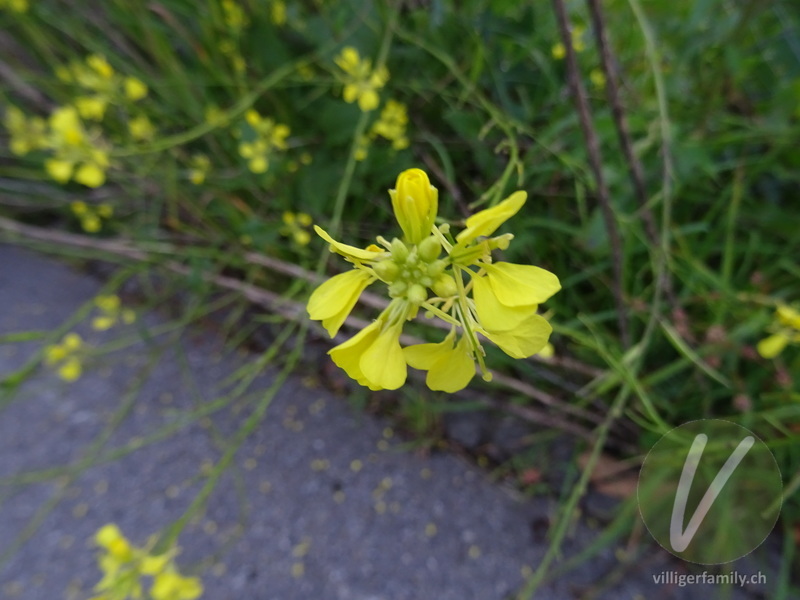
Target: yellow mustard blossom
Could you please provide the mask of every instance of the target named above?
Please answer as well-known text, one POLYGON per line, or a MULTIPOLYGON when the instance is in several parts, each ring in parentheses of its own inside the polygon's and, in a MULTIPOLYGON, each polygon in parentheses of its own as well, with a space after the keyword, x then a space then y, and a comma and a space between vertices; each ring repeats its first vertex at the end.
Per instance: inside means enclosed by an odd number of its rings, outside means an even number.
POLYGON ((0 0, 0 9, 6 8, 13 12, 22 13, 27 12, 29 5, 28 0, 0 0))
POLYGON ((149 118, 145 114, 141 114, 128 121, 128 128, 132 138, 138 141, 143 141, 152 139, 155 136, 156 130, 149 118))
POLYGON ((286 150, 286 139, 290 133, 289 127, 283 124, 279 124, 269 118, 263 118, 255 109, 250 109, 245 114, 245 119, 250 127, 249 132, 245 132, 240 129, 237 134, 241 137, 250 134, 247 138, 239 144, 239 154, 247 160, 249 169, 255 173, 265 173, 269 167, 269 159, 275 150, 286 150))
POLYGON ((113 206, 104 203, 99 205, 95 208, 88 205, 82 201, 73 201, 70 205, 72 212, 80 221, 82 229, 88 233, 97 233, 102 229, 103 221, 110 219, 113 215, 113 206))
POLYGON ((92 328, 98 331, 108 330, 120 322, 127 324, 132 324, 135 320, 135 313, 130 309, 122 308, 120 298, 115 295, 100 295, 95 298, 94 302, 100 313, 100 314, 93 319, 91 323, 92 328))
POLYGON ((408 121, 407 111, 406 107, 403 103, 389 99, 382 110, 379 118, 372 127, 371 131, 373 135, 379 135, 392 142, 393 149, 400 150, 409 147, 409 141, 406 135, 406 128, 408 121))
POLYGON ((310 242, 311 236, 307 228, 312 225, 313 221, 312 217, 305 213, 293 213, 286 210, 282 215, 282 219, 284 226, 281 230, 281 234, 285 236, 290 237, 300 246, 307 246, 310 242))
POLYGON ((120 104, 123 98, 135 102, 146 97, 148 93, 148 89, 145 83, 133 76, 124 77, 116 73, 103 55, 93 54, 87 57, 84 62, 75 61, 68 65, 59 67, 56 71, 58 78, 66 83, 74 83, 87 94, 75 97, 74 104, 82 119, 101 121, 104 117, 106 109, 110 104, 120 104))
MULTIPOLYGON (((586 30, 584 26, 580 25, 577 25, 572 28, 571 35, 571 43, 574 50, 579 53, 585 51, 585 46, 584 35, 586 30)), ((566 54, 566 48, 562 42, 558 42, 552 46, 551 51, 552 56, 557 60, 561 60, 565 58, 566 54)))
POLYGON ((53 152, 53 157, 45 161, 45 170, 56 181, 63 184, 72 179, 89 187, 100 187, 105 181, 105 171, 109 165, 108 153, 99 146, 95 139, 88 135, 75 108, 67 106, 56 109, 50 116, 48 146, 53 152))
POLYGON ((10 135, 9 147, 14 155, 23 156, 33 151, 46 148, 48 144, 47 131, 47 125, 44 119, 40 117, 26 117, 22 110, 14 106, 9 106, 6 110, 3 123, 10 135))
POLYGON ((190 160, 189 179, 195 185, 201 185, 205 180, 210 168, 210 159, 205 154, 197 154, 192 156, 190 160))
POLYGON ((787 305, 779 305, 775 312, 775 317, 770 329, 773 333, 768 337, 760 341, 757 345, 757 351, 763 357, 769 359, 776 357, 790 344, 800 344, 800 311, 787 305))
POLYGON ((397 389, 407 380, 407 366, 427 371, 426 382, 431 389, 451 393, 466 387, 476 372, 476 361, 484 379, 491 380, 491 373, 485 368, 483 339, 488 339, 511 357, 522 358, 545 352, 552 329, 547 320, 537 314, 538 306, 561 289, 556 275, 539 267, 492 260, 492 250, 508 248, 513 234, 493 236, 497 229, 521 209, 527 198, 526 192, 516 192, 495 206, 479 212, 467 219, 465 229, 452 238, 449 225, 434 226, 438 208, 438 192, 424 171, 415 168, 404 171, 398 177, 395 188, 389 191, 395 216, 403 232, 403 237, 389 241, 379 236, 377 242, 364 249, 338 242, 317 225, 314 230, 330 245, 330 250, 344 256, 354 267, 327 280, 311 294, 307 307, 310 317, 321 322, 331 337, 335 336, 367 286, 379 280, 388 285, 389 305, 371 324, 329 352, 332 360, 352 378, 372 390, 397 389), (428 316, 437 316, 451 326, 443 342, 401 347, 400 337, 404 323, 416 317, 421 308, 428 316))
POLYGON ((206 123, 207 123, 215 127, 219 127, 226 126, 229 122, 229 120, 226 113, 218 107, 214 105, 210 105, 205 108, 204 115, 206 123))
POLYGON ((380 102, 378 91, 385 85, 389 78, 389 73, 385 66, 374 70, 370 59, 362 59, 356 49, 348 46, 333 60, 345 72, 342 77, 344 85, 343 98, 348 103, 357 102, 363 113, 376 109, 380 102))
POLYGON ((95 535, 94 541, 101 549, 98 559, 98 565, 103 575, 101 580, 93 590, 100 593, 91 600, 138 600, 144 598, 142 577, 153 578, 148 597, 154 600, 194 600, 203 594, 202 584, 198 578, 181 576, 174 563, 174 557, 177 553, 177 549, 172 549, 162 554, 152 554, 152 539, 146 548, 134 547, 115 524, 107 524, 99 529, 95 535))
POLYGON ((81 352, 83 348, 83 340, 77 333, 68 333, 59 344, 48 346, 44 349, 44 362, 48 367, 55 368, 58 376, 63 380, 68 382, 72 382, 78 379, 82 373, 81 352))

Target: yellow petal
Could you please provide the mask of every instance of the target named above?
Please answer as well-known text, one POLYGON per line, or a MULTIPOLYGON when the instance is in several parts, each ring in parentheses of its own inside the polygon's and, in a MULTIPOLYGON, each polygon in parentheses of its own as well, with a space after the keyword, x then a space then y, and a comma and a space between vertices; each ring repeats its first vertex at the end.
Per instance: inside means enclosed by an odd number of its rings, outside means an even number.
POLYGON ((355 269, 350 271, 337 275, 328 280, 315 289, 308 301, 307 310, 311 319, 316 320, 321 320, 329 335, 333 338, 353 308, 362 292, 372 282, 372 274, 361 269, 355 269))
POLYGON ((378 93, 371 89, 369 89, 361 92, 358 99, 359 108, 364 112, 368 112, 377 108, 380 102, 378 93))
POLYGON ((757 351, 763 358, 770 359, 775 357, 780 354, 787 345, 790 339, 785 335, 778 333, 762 340, 757 345, 757 351))
POLYGON ((348 376, 360 383, 364 380, 364 375, 360 366, 360 360, 363 353, 373 342, 378 336, 382 323, 379 319, 372 323, 363 329, 350 339, 331 349, 328 353, 335 364, 346 372, 348 376))
POLYGON ((395 325, 381 332, 369 347, 367 347, 361 356, 359 364, 362 373, 367 382, 377 387, 392 390, 397 389, 405 383, 407 375, 406 362, 399 341, 402 325, 395 325))
POLYGON ((145 575, 153 576, 165 570, 172 557, 169 552, 164 554, 156 556, 147 556, 142 559, 141 566, 141 572, 145 575))
POLYGON ((74 333, 69 333, 63 338, 62 342, 65 348, 72 350, 76 350, 80 348, 83 344, 83 340, 78 334, 74 333))
POLYGON ((114 524, 107 524, 99 529, 95 535, 95 541, 99 546, 108 547, 115 541, 119 539, 124 539, 124 536, 118 526, 114 524))
POLYGON ((331 245, 331 250, 336 252, 347 258, 353 259, 357 261, 372 261, 377 259, 378 257, 376 252, 341 243, 334 240, 327 232, 317 225, 314 225, 314 229, 317 234, 331 245))
POLYGON ((534 304, 514 307, 502 304, 498 299, 487 277, 479 276, 472 276, 473 292, 478 319, 483 327, 488 330, 502 331, 514 328, 536 312, 538 305, 534 304))
POLYGON ((46 365, 52 366, 61 361, 69 354, 66 348, 60 345, 53 345, 45 348, 44 351, 44 360, 46 365))
POLYGON ((414 368, 428 371, 426 378, 426 383, 430 389, 449 393, 453 393, 466 387, 475 373, 475 365, 472 357, 467 339, 463 336, 454 348, 452 335, 449 335, 442 343, 435 343, 421 344, 404 348, 403 352, 409 365, 414 368))
POLYGON ((359 89, 357 85, 353 84, 348 84, 344 86, 343 97, 346 103, 352 103, 358 98, 359 94, 359 89))
POLYGON ((457 235, 456 239, 459 244, 465 245, 480 236, 489 236, 493 233, 506 221, 517 213, 524 204, 527 198, 527 193, 523 191, 517 191, 503 201, 491 208, 483 210, 473 215, 466 220, 466 228, 457 235))
POLYGON ((781 305, 776 310, 776 315, 779 322, 789 327, 800 330, 800 312, 786 305, 781 305))
POLYGON ((498 300, 506 306, 527 306, 543 303, 562 288, 556 275, 540 267, 503 262, 483 265, 492 288, 498 300))
POLYGON ((542 317, 538 315, 533 315, 512 330, 496 332, 487 332, 487 337, 507 354, 515 358, 526 358, 535 354, 544 348, 552 331, 550 324, 542 317))

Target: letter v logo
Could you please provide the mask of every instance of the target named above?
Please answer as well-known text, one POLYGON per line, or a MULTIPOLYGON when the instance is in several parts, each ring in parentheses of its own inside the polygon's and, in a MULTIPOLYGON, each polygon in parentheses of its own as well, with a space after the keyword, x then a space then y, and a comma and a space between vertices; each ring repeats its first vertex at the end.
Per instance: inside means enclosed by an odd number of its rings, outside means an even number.
POLYGON ((683 552, 691 542, 714 502, 738 465, 754 444, 755 440, 753 436, 747 436, 738 445, 717 474, 703 496, 688 524, 684 532, 682 530, 688 497, 697 469, 708 439, 707 435, 701 433, 695 437, 684 464, 675 497, 670 525, 670 544, 675 552, 683 552))

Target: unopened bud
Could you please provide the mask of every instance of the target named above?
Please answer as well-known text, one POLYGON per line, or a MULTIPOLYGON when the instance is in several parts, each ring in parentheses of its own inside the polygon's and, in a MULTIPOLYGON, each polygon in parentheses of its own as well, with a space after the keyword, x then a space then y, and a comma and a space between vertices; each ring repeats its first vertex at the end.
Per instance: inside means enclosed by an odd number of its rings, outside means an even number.
POLYGON ((422 241, 418 246, 419 257, 420 256, 424 262, 431 262, 438 258, 441 252, 441 244, 437 238, 433 236, 429 236, 422 241))
POLYGON ((398 277, 400 270, 397 264, 390 260, 384 260, 373 265, 373 269, 379 278, 387 282, 392 282, 398 277))
POLYGON ((405 245, 400 239, 396 238, 391 241, 391 253, 394 260, 399 264, 401 264, 405 262, 408 256, 409 252, 408 248, 405 245))
POLYGON ((427 273, 431 278, 436 279, 442 273, 443 273, 447 265, 446 261, 442 260, 436 260, 428 265, 427 269, 427 273))
POLYGON ((452 297, 458 293, 458 288, 454 278, 447 274, 441 274, 434 283, 432 287, 433 291, 438 297, 445 298, 452 297))
POLYGON ((404 281, 396 281, 389 286, 389 293, 391 297, 398 297, 402 296, 405 292, 408 286, 404 281))
POLYGON ((409 302, 415 305, 419 305, 427 300, 427 294, 425 289, 422 285, 418 284, 412 284, 408 290, 407 297, 409 302))

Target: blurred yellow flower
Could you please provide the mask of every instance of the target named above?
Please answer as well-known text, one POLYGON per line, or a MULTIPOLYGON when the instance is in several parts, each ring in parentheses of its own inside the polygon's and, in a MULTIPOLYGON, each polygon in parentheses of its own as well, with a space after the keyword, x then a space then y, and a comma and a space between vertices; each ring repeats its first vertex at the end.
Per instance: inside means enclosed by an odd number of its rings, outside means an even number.
POLYGON ((203 588, 199 579, 195 577, 184 577, 174 571, 163 571, 155 576, 152 588, 150 593, 153 600, 193 600, 201 596, 203 592, 203 588))
POLYGON ((234 0, 222 0, 223 17, 226 25, 235 33, 239 33, 243 29, 249 24, 249 19, 241 5, 234 0))
POLYGON ((83 340, 77 333, 68 333, 59 344, 48 346, 44 349, 44 363, 49 367, 55 368, 58 376, 63 380, 68 382, 72 382, 78 379, 82 373, 82 366, 80 358, 81 351, 83 347, 83 340))
POLYGON ((276 25, 281 26, 285 24, 287 20, 287 14, 286 3, 282 0, 272 0, 270 4, 270 13, 271 21, 276 25))
POLYGON ((780 354, 789 344, 800 344, 800 311, 787 305, 782 304, 778 306, 775 312, 774 319, 769 329, 775 333, 757 343, 757 351, 763 357, 769 359, 774 358, 780 354))
POLYGON ((30 152, 47 147, 48 143, 46 121, 40 117, 28 117, 18 108, 14 106, 9 106, 6 111, 3 123, 10 135, 9 147, 15 155, 22 156, 30 152))
POLYGON ((408 122, 408 118, 406 106, 402 103, 389 99, 382 110, 379 118, 371 128, 372 135, 379 135, 392 142, 392 147, 396 150, 400 150, 408 147, 409 141, 406 135, 406 127, 408 122))
POLYGON ((589 74, 589 78, 593 85, 596 89, 601 90, 605 87, 606 83, 606 79, 605 75, 602 70, 596 68, 591 70, 589 74))
POLYGON ((24 13, 28 10, 29 6, 28 0, 0 0, 0 9, 7 8, 14 12, 20 13, 24 13))
POLYGON ((128 128, 131 135, 135 140, 142 141, 149 140, 153 138, 156 132, 155 128, 147 115, 141 114, 129 120, 128 124, 128 128))
POLYGON ((109 165, 108 153, 96 145, 95 141, 88 136, 79 117, 76 108, 68 106, 55 109, 49 120, 50 131, 48 139, 48 146, 53 152, 53 157, 45 161, 45 169, 52 178, 63 184, 72 179, 89 187, 98 187, 105 182, 105 171, 109 165))
MULTIPOLYGON (((249 169, 255 173, 262 173, 267 171, 269 167, 269 157, 277 150, 286 150, 286 139, 290 133, 289 127, 283 124, 279 124, 269 118, 263 118, 255 109, 250 109, 245 114, 245 119, 254 135, 255 136, 239 144, 239 154, 247 160, 249 169)), ((247 133, 239 130, 239 136, 243 136, 247 133)))
POLYGON ((122 307, 120 298, 115 295, 101 295, 96 297, 94 301, 101 314, 97 316, 93 319, 91 324, 93 329, 100 331, 107 330, 119 323, 130 324, 134 322, 136 318, 133 310, 122 307))
POLYGON ((361 58, 357 50, 353 47, 348 46, 333 60, 344 72, 342 78, 344 85, 343 98, 348 103, 357 102, 361 110, 365 112, 373 110, 378 107, 380 101, 378 90, 384 86, 389 78, 389 71, 384 67, 373 70, 371 60, 361 58))
POLYGON ((148 88, 145 83, 134 77, 130 76, 125 78, 124 83, 124 90, 127 98, 132 101, 137 101, 147 96, 148 92, 148 88))
MULTIPOLYGON (((572 28, 571 35, 571 44, 574 50, 579 53, 585 50, 584 36, 586 29, 583 25, 576 25, 572 28)), ((551 53, 554 59, 561 60, 565 58, 566 54, 566 48, 562 42, 558 42, 552 46, 551 53)))
POLYGON ((82 229, 88 233, 96 233, 102 229, 102 219, 110 219, 113 215, 113 207, 107 204, 100 204, 95 208, 89 207, 84 201, 73 201, 70 205, 73 214, 79 219, 82 229))
POLYGON ((191 182, 195 185, 201 185, 205 180, 210 168, 210 159, 205 154, 196 154, 191 157, 190 162, 191 167, 189 170, 189 177, 191 182))
POLYGON ((313 221, 312 217, 305 213, 293 213, 286 210, 282 215, 282 219, 284 226, 280 231, 282 235, 292 238, 295 242, 301 246, 305 246, 310 243, 311 237, 308 227, 312 225, 313 221))

